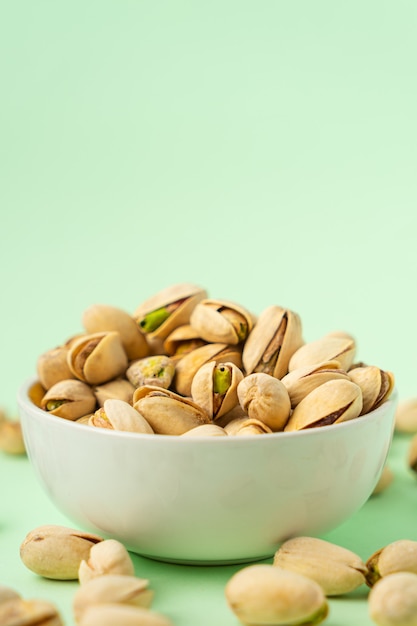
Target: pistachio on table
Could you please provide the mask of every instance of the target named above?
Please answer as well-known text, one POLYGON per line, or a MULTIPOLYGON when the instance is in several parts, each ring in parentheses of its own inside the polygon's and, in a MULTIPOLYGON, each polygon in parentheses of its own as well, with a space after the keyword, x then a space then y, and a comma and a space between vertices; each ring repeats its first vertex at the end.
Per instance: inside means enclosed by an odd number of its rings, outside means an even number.
POLYGON ((63 622, 55 605, 47 601, 35 599, 30 599, 14 598, 0 604, 0 622, 1 626, 63 626, 63 622))
POLYGON ((106 539, 94 545, 85 557, 81 561, 78 568, 77 577, 82 585, 92 579, 105 575, 114 574, 126 576, 134 576, 134 566, 131 557, 123 544, 115 539, 106 539))
POLYGON ((94 605, 86 609, 81 616, 78 626, 173 626, 172 622, 167 618, 161 614, 139 606, 130 606, 123 604, 111 603, 94 605))
POLYGON ((411 572, 417 575, 417 541, 403 539, 391 543, 380 549, 370 556, 366 563, 368 571, 366 581, 370 588, 381 578, 397 572, 411 572))
POLYGON ((399 572, 388 575, 379 580, 371 590, 368 597, 368 606, 370 618, 379 626, 417 626, 417 574, 408 572, 399 572))
POLYGON ((397 432, 412 434, 417 434, 417 397, 411 397, 400 401, 397 407, 395 418, 395 428, 397 432))
POLYGON ((0 584, 0 604, 7 601, 11 600, 18 599, 21 597, 19 593, 12 588, 7 586, 3 585, 0 584))
POLYGON ((381 493, 387 489, 390 486, 394 479, 394 474, 390 466, 386 463, 383 467, 381 474, 377 482, 371 495, 373 496, 381 493))
POLYGON ((407 457, 407 461, 409 469, 417 474, 417 432, 412 438, 409 444, 408 454, 407 457))
POLYGON ((244 376, 242 372, 235 364, 230 362, 218 363, 215 361, 210 361, 200 367, 193 378, 191 386, 191 396, 194 402, 207 412, 211 419, 216 420, 235 407, 238 403, 238 395, 237 391, 239 383, 243 380, 244 376))
POLYGON ((0 450, 9 454, 18 455, 25 454, 26 450, 22 432, 21 424, 19 420, 11 420, 6 417, 3 411, 0 411, 0 450))

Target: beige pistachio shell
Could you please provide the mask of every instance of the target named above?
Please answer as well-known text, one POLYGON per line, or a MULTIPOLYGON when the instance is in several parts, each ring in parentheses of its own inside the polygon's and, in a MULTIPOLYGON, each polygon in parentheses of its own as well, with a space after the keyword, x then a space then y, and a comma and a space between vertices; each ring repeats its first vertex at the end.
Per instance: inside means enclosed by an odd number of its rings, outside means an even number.
POLYGON ((340 365, 338 361, 326 361, 320 364, 308 365, 295 369, 287 374, 281 379, 287 390, 290 397, 292 409, 306 396, 306 395, 325 382, 335 379, 342 379, 349 380, 349 376, 344 370, 340 369, 340 365))
POLYGON ((350 550, 318 538, 308 537, 296 537, 283 543, 275 554, 273 565, 304 575, 318 583, 326 596, 341 595, 352 591, 366 582, 365 576, 367 572, 367 567, 360 557, 350 550))
POLYGON ((242 368, 242 358, 240 348, 221 343, 209 343, 190 352, 176 362, 176 372, 173 384, 178 394, 185 396, 191 396, 191 387, 193 378, 202 365, 211 361, 215 361, 218 363, 231 362, 239 368, 242 368))
POLYGON ((107 382, 112 379, 124 375, 128 365, 127 356, 122 344, 119 333, 114 331, 109 331, 87 335, 81 338, 74 343, 70 349, 68 355, 68 364, 72 372, 78 379, 91 385, 98 385, 107 382))
POLYGON ((109 428, 114 430, 147 434, 153 434, 153 430, 149 424, 139 412, 128 403, 117 399, 107 399, 104 403, 103 407, 98 409, 90 418, 88 424, 96 427, 109 428))
POLYGON ((44 525, 34 529, 27 534, 20 547, 20 557, 24 565, 29 569, 40 576, 47 578, 59 580, 76 580, 78 576, 78 571, 81 561, 89 556, 91 548, 103 541, 102 537, 94 534, 58 525, 44 525))
POLYGON ((15 598, 0 604, 0 622, 1 626, 63 626, 63 622, 55 605, 44 600, 15 598))
POLYGON ((232 576, 226 585, 225 590, 226 599, 230 608, 242 624, 248 625, 293 625, 302 626, 307 624, 317 626, 328 615, 328 604, 322 589, 316 582, 302 575, 267 564, 256 564, 245 567, 232 576))
POLYGON ((95 578, 106 575, 111 575, 134 576, 134 567, 130 555, 122 543, 114 539, 107 539, 93 546, 86 557, 79 562, 78 577, 81 586, 95 578))
POLYGON ((375 409, 389 398, 394 388, 394 375, 390 372, 385 371, 375 366, 367 366, 363 367, 356 367, 348 372, 349 378, 362 389, 363 405, 361 414, 365 414, 375 409))
POLYGON ((193 350, 206 344, 207 342, 199 336, 198 331, 189 324, 185 324, 173 330, 163 343, 163 352, 172 357, 175 360, 177 360, 193 350))
POLYGON ((402 539, 389 544, 372 554, 367 561, 366 564, 368 570, 367 579, 367 584, 371 587, 381 578, 397 572, 411 572, 417 575, 417 541, 402 539))
POLYGON ((45 389, 48 389, 61 380, 75 378, 69 367, 67 359, 69 350, 67 346, 58 346, 58 347, 51 349, 40 355, 37 361, 37 373, 39 381, 45 389))
POLYGON ((379 580, 369 593, 368 601, 369 617, 379 626, 417 626, 417 575, 409 572, 398 572, 379 580))
POLYGON ((236 303, 226 300, 204 299, 197 304, 190 317, 190 325, 198 331, 199 336, 208 342, 236 345, 245 341, 254 324, 254 317, 248 310, 236 303))
POLYGON ((76 591, 73 598, 73 612, 75 620, 78 623, 82 615, 88 607, 101 604, 114 603, 149 608, 152 602, 154 593, 149 587, 149 580, 137 577, 124 575, 109 574, 93 578, 80 586, 76 591))
POLYGON ((18 455, 25 454, 26 450, 20 421, 16 420, 0 419, 0 450, 9 454, 18 455))
POLYGON ((19 599, 21 597, 19 593, 12 588, 4 585, 0 585, 0 605, 5 602, 11 600, 19 599))
POLYGON ((207 437, 205 436, 212 437, 227 436, 227 432, 221 427, 215 424, 203 424, 183 433, 181 436, 184 437, 202 437, 200 436, 207 437))
POLYGON ((137 360, 130 364, 126 372, 126 376, 135 388, 145 385, 152 385, 165 388, 169 388, 172 382, 175 372, 175 363, 171 358, 165 355, 153 355, 151 356, 137 360))
POLYGON ((28 391, 28 396, 32 403, 38 407, 42 409, 42 401, 44 397, 47 390, 43 387, 39 381, 37 381, 31 385, 28 391))
POLYGON ((246 374, 257 372, 262 372, 272 375, 277 378, 282 378, 288 371, 288 364, 292 354, 303 344, 302 335, 301 320, 297 313, 275 305, 266 308, 260 315, 243 348, 242 360, 246 374))
POLYGON ((351 381, 342 379, 340 380, 331 380, 321 385, 308 394, 294 409, 285 427, 285 431, 290 431, 325 426, 353 419, 359 416, 362 408, 362 393, 360 387, 351 381))
POLYGON ((243 372, 232 362, 219 363, 212 361, 203 365, 196 373, 192 381, 191 388, 191 396, 194 402, 201 407, 212 419, 216 420, 229 411, 238 404, 238 400, 237 391, 238 385, 243 378, 243 372))
POLYGON ((254 373, 247 376, 240 381, 237 390, 239 402, 244 410, 251 419, 256 419, 267 425, 273 431, 282 431, 290 416, 291 406, 289 395, 287 389, 282 381, 266 373, 254 373))
POLYGON ((248 418, 247 414, 239 403, 234 408, 229 411, 216 420, 216 425, 223 427, 223 428, 229 423, 235 419, 239 418, 243 418, 247 419, 248 418))
POLYGON ((130 381, 124 378, 117 378, 101 385, 94 386, 93 390, 97 399, 98 405, 102 407, 106 399, 117 399, 122 400, 131 404, 133 403, 133 395, 135 388, 130 381))
POLYGON ((206 423, 211 423, 211 419, 203 409, 187 398, 181 396, 172 391, 161 388, 150 386, 143 386, 136 390, 134 396, 134 407, 146 420, 157 434, 174 435, 181 435, 191 429, 206 423))
POLYGON ((41 408, 46 411, 56 416, 71 420, 75 420, 85 415, 94 411, 96 407, 96 398, 93 391, 89 385, 79 380, 71 379, 58 382, 45 393, 41 401, 41 408))
POLYGON ((411 397, 400 401, 397 408, 395 416, 395 431, 410 434, 417 434, 417 397, 411 397))
POLYGON ((385 491, 392 483, 394 479, 394 474, 392 470, 389 465, 385 464, 382 471, 377 483, 372 493, 372 496, 377 495, 385 491))
POLYGON ((231 436, 238 436, 259 435, 271 433, 273 432, 270 427, 258 419, 245 416, 236 418, 226 424, 224 428, 227 434, 231 436))
POLYGON ((124 349, 129 360, 139 359, 148 355, 150 350, 145 337, 139 328, 132 316, 122 309, 113 306, 101 304, 93 304, 84 311, 82 315, 82 323, 88 334, 92 334, 111 331, 118 332, 124 349))
POLYGON ((173 626, 173 624, 168 618, 158 613, 142 607, 136 607, 115 603, 108 603, 106 604, 100 604, 89 607, 84 611, 80 619, 78 626, 173 626))
POLYGON ((297 350, 291 357, 289 364, 289 372, 301 367, 319 364, 325 361, 338 361, 341 369, 347 371, 352 364, 355 356, 356 348, 356 343, 353 337, 347 334, 336 334, 328 333, 320 339, 306 343, 297 350))
POLYGON ((407 462, 409 469, 410 469, 417 474, 417 434, 415 434, 412 438, 409 444, 408 452, 407 457, 407 462))
POLYGON ((195 306, 203 299, 207 297, 207 292, 200 287, 191 283, 181 283, 169 286, 148 299, 138 306, 133 315, 134 318, 139 327, 147 336, 159 338, 165 340, 172 331, 178 327, 189 323, 190 316, 195 306))

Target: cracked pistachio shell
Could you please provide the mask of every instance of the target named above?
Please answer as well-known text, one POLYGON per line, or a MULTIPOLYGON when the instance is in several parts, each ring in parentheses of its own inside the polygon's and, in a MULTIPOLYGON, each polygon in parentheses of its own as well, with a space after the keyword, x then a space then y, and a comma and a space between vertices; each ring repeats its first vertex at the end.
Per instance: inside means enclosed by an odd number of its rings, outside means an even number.
POLYGON ((172 357, 175 361, 181 358, 186 354, 197 348, 207 344, 207 342, 199 336, 198 331, 189 324, 185 324, 173 330, 168 336, 163 344, 163 350, 167 355, 172 357))
POLYGON ((378 581, 369 594, 368 601, 369 617, 379 626, 417 626, 417 575, 409 572, 399 572, 391 575, 378 581))
POLYGON ((54 604, 43 600, 15 598, 0 604, 0 622, 1 626, 63 626, 63 622, 54 604))
POLYGON ((75 620, 77 624, 81 616, 88 607, 95 605, 110 603, 114 603, 147 608, 151 606, 154 594, 149 588, 149 580, 133 576, 108 574, 91 579, 80 586, 75 593, 73 599, 73 612, 75 620))
POLYGON ((206 291, 199 286, 189 283, 181 283, 169 286, 151 297, 138 306, 133 315, 133 317, 141 330, 146 336, 159 338, 165 340, 174 329, 182 325, 189 323, 190 316, 195 306, 203 299, 207 297, 206 291))
POLYGON ((247 376, 240 381, 237 390, 239 402, 249 418, 259 420, 266 425, 273 431, 282 431, 289 419, 291 408, 290 398, 286 387, 279 379, 265 373, 254 373, 247 376))
POLYGON ((59 346, 45 352, 38 357, 36 368, 39 381, 45 389, 48 389, 61 380, 75 378, 69 367, 67 359, 69 350, 68 346, 59 346))
POLYGON ((0 605, 4 602, 11 600, 19 599, 21 597, 19 593, 14 590, 14 589, 4 585, 0 585, 0 605))
POLYGON ((190 325, 198 331, 199 336, 208 342, 219 343, 224 343, 234 345, 245 341, 254 324, 254 317, 248 310, 236 303, 226 300, 204 299, 195 306, 190 318, 190 325))
POLYGON ((101 304, 93 304, 84 311, 82 315, 82 323, 87 333, 92 334, 104 332, 114 331, 118 332, 124 349, 129 360, 139 359, 148 355, 150 350, 145 337, 139 328, 132 316, 122 309, 113 306, 101 304))
POLYGON ((114 539, 106 539, 94 545, 84 559, 79 563, 78 574, 78 578, 81 586, 95 578, 106 575, 111 575, 134 576, 134 566, 128 551, 122 543, 114 539))
POLYGON ((261 435, 274 432, 264 423, 258 419, 246 417, 237 417, 224 426, 227 435, 236 436, 261 435))
POLYGON ((348 373, 341 369, 338 361, 326 361, 322 363, 312 365, 308 365, 295 369, 287 374, 281 379, 289 394, 292 408, 294 408, 306 395, 325 382, 335 379, 342 379, 349 380, 348 373))
POLYGON ((383 370, 375 366, 366 366, 364 367, 356 367, 348 372, 349 378, 361 388, 362 392, 363 402, 362 415, 374 410, 389 398, 394 388, 394 376, 391 372, 383 370))
POLYGON ((362 408, 362 393, 360 387, 349 380, 342 380, 331 380, 321 385, 308 394, 294 409, 285 428, 285 431, 299 430, 309 428, 325 426, 353 419, 359 416, 362 408))
POLYGON ((398 405, 395 416, 395 429, 396 431, 410 434, 417 433, 417 396, 403 400, 401 400, 398 405))
POLYGON ((29 532, 20 546, 20 557, 25 566, 32 571, 42 577, 59 580, 74 580, 78 578, 78 569, 82 560, 88 557, 91 549, 104 540, 97 535, 79 530, 57 525, 45 525, 36 528, 29 532))
POLYGON ((91 385, 98 385, 107 382, 124 374, 127 368, 128 364, 127 356, 122 344, 119 333, 114 331, 105 332, 90 334, 82 337, 75 342, 70 349, 68 355, 68 364, 72 372, 78 379, 91 385))
POLYGON ((32 403, 38 407, 42 409, 42 401, 45 394, 47 390, 43 387, 39 381, 37 381, 31 385, 28 391, 28 396, 32 403))
POLYGON ((290 570, 308 577, 318 583, 326 596, 340 595, 352 591, 366 582, 365 576, 368 569, 359 556, 350 550, 321 539, 310 537, 296 537, 283 543, 275 554, 273 564, 284 569, 290 570))
POLYGON ((292 356, 289 362, 289 371, 309 365, 314 365, 319 364, 325 361, 338 361, 341 369, 347 371, 351 366, 355 357, 356 347, 356 343, 353 337, 346 333, 328 333, 320 339, 306 343, 300 347, 292 356))
POLYGON ((98 409, 89 419, 88 424, 92 426, 111 429, 119 431, 132 432, 148 434, 153 434, 153 430, 149 424, 139 412, 128 403, 117 399, 108 399, 104 402, 104 406, 98 409))
POLYGON ((218 363, 230 362, 241 369, 242 365, 242 361, 241 350, 235 346, 231 346, 221 343, 209 343, 192 351, 176 362, 176 374, 173 383, 175 389, 180 395, 187 396, 191 396, 191 387, 193 378, 202 365, 211 361, 215 361, 218 363))
POLYGON ((325 596, 320 586, 312 580, 302 575, 267 564, 256 564, 245 567, 232 576, 225 588, 225 594, 228 605, 241 623, 250 626, 263 624, 278 625, 316 626, 324 620, 328 613, 328 604, 325 596))
POLYGON ((103 406, 106 399, 117 399, 122 400, 131 404, 133 403, 133 395, 135 388, 129 380, 122 378, 117 378, 101 385, 98 385, 93 388, 99 406, 103 406))
POLYGON ((417 541, 403 539, 394 542, 377 551, 369 557, 366 563, 368 571, 367 578, 367 584, 371 587, 381 578, 397 572, 411 572, 417 575, 417 541))
POLYGON ((273 304, 266 308, 259 316, 244 345, 242 357, 243 364, 246 374, 257 372, 262 372, 272 375, 277 378, 282 378, 288 371, 288 364, 292 355, 303 343, 301 321, 297 313, 273 304))
POLYGON ((137 360, 130 364, 126 372, 126 376, 135 388, 145 385, 152 385, 165 388, 169 388, 172 382, 175 372, 175 363, 171 358, 165 355, 154 355, 137 360))
POLYGON ((239 368, 233 363, 230 362, 218 363, 214 360, 203 365, 196 373, 192 381, 191 388, 191 396, 194 402, 205 410, 210 417, 215 420, 229 411, 238 404, 237 387, 240 382, 243 378, 243 374, 239 368))
POLYGON ((390 467, 386 463, 383 468, 379 479, 371 495, 373 496, 381 493, 387 489, 390 486, 394 479, 394 474, 390 467))
POLYGON ((14 454, 16 455, 25 454, 26 450, 22 432, 21 424, 19 420, 0 419, 0 450, 9 454, 14 454))
POLYGON ((407 460, 408 466, 412 471, 417 473, 417 434, 412 437, 412 438, 410 442, 408 451, 407 460))
POLYGON ((221 427, 216 424, 203 424, 183 433, 181 436, 186 437, 198 437, 202 436, 204 437, 208 436, 210 437, 227 436, 227 432, 221 427))
POLYGON ((46 392, 41 401, 41 408, 46 411, 52 414, 65 419, 74 420, 94 411, 96 407, 96 398, 93 391, 89 385, 79 380, 71 379, 58 382, 46 392))
POLYGON ((79 622, 79 626, 173 626, 172 622, 167 618, 161 614, 142 607, 135 607, 122 604, 110 603, 91 606, 84 611, 79 622))
POLYGON ((149 385, 138 388, 135 392, 134 397, 134 407, 146 420, 157 434, 174 435, 181 435, 191 429, 206 423, 211 423, 210 418, 203 409, 187 398, 181 396, 172 391, 149 385))

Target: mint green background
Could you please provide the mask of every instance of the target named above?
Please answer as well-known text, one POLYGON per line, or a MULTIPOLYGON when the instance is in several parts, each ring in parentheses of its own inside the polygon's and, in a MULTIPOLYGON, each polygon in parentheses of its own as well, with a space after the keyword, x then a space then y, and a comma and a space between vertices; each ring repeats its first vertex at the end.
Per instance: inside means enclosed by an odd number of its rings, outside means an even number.
MULTIPOLYGON (((129 0, 16 0, 0 3, 0 274, 2 294, 0 345, 2 364, 1 404, 16 412, 15 393, 21 382, 35 371, 36 356, 80 330, 82 309, 97 301, 133 310, 143 299, 173 282, 194 281, 206 287, 212 296, 236 300, 257 313, 271 303, 295 309, 302 318, 305 340, 312 340, 331 330, 345 329, 358 339, 358 358, 394 372, 401 399, 416 395, 417 336, 415 314, 417 162, 416 7, 414 0, 293 1, 146 2, 129 0)), ((37 524, 64 522, 36 485, 26 459, 3 458, 1 462, 0 582, 13 581, 23 593, 55 597, 67 612, 73 586, 36 580, 19 562, 17 548, 25 533, 37 524)), ((135 557, 139 576, 143 569, 157 588, 156 609, 170 613, 177 626, 236 623, 224 604, 221 589, 233 568, 195 569, 163 566, 135 557)), ((398 439, 391 454, 397 473, 393 487, 330 537, 366 556, 382 543, 406 536, 417 539, 415 527, 417 489, 403 464, 408 438, 398 439)), ((363 598, 333 601, 328 624, 343 626, 357 619, 365 625, 363 598)))

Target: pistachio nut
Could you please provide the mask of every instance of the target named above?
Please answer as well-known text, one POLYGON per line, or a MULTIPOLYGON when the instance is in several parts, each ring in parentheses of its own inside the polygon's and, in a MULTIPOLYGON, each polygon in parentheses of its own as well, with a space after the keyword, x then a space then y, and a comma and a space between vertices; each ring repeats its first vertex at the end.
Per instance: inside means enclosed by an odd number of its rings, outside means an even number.
POLYGON ((26 567, 40 576, 47 578, 61 580, 74 580, 78 578, 78 570, 82 560, 88 558, 91 548, 104 540, 100 536, 79 530, 57 525, 45 525, 36 528, 29 532, 20 546, 20 557, 26 567))
POLYGON ((189 323, 175 328, 168 336, 163 343, 163 351, 175 361, 181 358, 186 354, 197 348, 207 344, 207 342, 199 336, 198 332, 189 323))
POLYGON ((206 411, 207 414, 214 420, 218 419, 238 404, 238 398, 237 391, 238 385, 244 378, 241 370, 233 362, 226 362, 218 363, 215 361, 210 361, 199 368, 192 381, 191 388, 191 396, 194 402, 206 411))
POLYGON ((215 424, 203 424, 183 433, 181 436, 184 437, 197 437, 201 436, 205 437, 207 436, 214 437, 223 436, 227 436, 227 432, 222 427, 215 424))
POLYGON ((381 578, 397 572, 411 572, 417 575, 417 541, 402 539, 393 542, 378 550, 370 556, 366 563, 368 569, 367 580, 367 584, 371 587, 381 578))
POLYGON ((287 374, 281 379, 287 390, 290 397, 292 409, 306 396, 306 395, 325 382, 335 379, 342 379, 349 380, 348 373, 341 369, 338 361, 325 361, 325 362, 317 364, 303 366, 293 370, 287 374))
POLYGON ((78 574, 79 581, 82 585, 91 580, 100 576, 112 574, 126 576, 134 576, 134 567, 130 555, 122 543, 114 539, 106 539, 94 545, 84 559, 79 563, 78 574))
POLYGON ((177 327, 189 323, 190 316, 194 308, 202 299, 206 298, 207 294, 205 290, 198 286, 190 283, 180 283, 168 287, 159 292, 142 303, 134 312, 133 317, 141 330, 146 336, 153 337, 157 337, 163 340, 177 327))
POLYGON ((225 300, 204 299, 199 302, 191 313, 190 320, 190 324, 198 333, 201 338, 208 342, 216 343, 223 343, 235 345, 245 341, 253 326, 255 318, 247 309, 231 301, 225 300))
POLYGON ((134 607, 123 604, 111 603, 101 604, 91 606, 84 611, 79 622, 79 626, 173 626, 172 622, 167 618, 161 614, 142 607, 134 607))
POLYGON ((290 398, 287 389, 281 380, 265 373, 253 373, 240 380, 237 390, 239 402, 242 407, 250 418, 259 420, 266 425, 273 431, 279 431, 283 429, 289 419, 291 408, 290 398))
POLYGON ((82 317, 82 323, 87 333, 92 334, 111 331, 115 331, 119 333, 124 350, 129 360, 133 360, 142 358, 148 355, 150 350, 145 337, 139 328, 132 316, 122 309, 113 306, 101 304, 93 304, 84 311, 82 317))
POLYGON ((128 365, 128 361, 127 356, 122 344, 119 333, 115 331, 105 332, 90 334, 80 338, 71 347, 68 354, 68 364, 72 372, 78 379, 91 385, 98 385, 107 382, 112 379, 124 375, 128 365))
POLYGON ((99 408, 89 419, 88 424, 92 426, 111 429, 114 430, 132 432, 150 434, 154 432, 150 425, 138 411, 128 403, 117 399, 107 399, 104 403, 103 407, 99 408))
POLYGON ((110 603, 124 604, 134 606, 140 606, 146 608, 150 607, 153 599, 154 593, 149 587, 149 581, 144 579, 133 576, 109 574, 102 576, 96 577, 86 582, 78 588, 73 597, 73 612, 76 622, 78 623, 82 614, 88 607, 99 604, 110 603))
POLYGON ((417 626, 417 574, 408 572, 397 572, 379 580, 371 590, 369 594, 368 601, 369 617, 379 626, 417 626))
POLYGON ((321 539, 312 537, 296 537, 283 543, 274 555, 273 565, 307 576, 318 583, 326 596, 340 595, 350 592, 366 582, 365 576, 367 572, 367 567, 357 555, 350 550, 321 539))
POLYGON ((133 395, 135 388, 130 381, 124 378, 117 378, 101 385, 96 385, 93 389, 99 406, 103 407, 105 399, 119 399, 132 404, 133 400, 133 395))
POLYGON ((417 434, 417 396, 403 400, 401 400, 398 405, 395 416, 395 431, 410 434, 417 434))
POLYGON ((56 607, 51 603, 43 600, 33 599, 26 600, 21 598, 15 598, 0 604, 0 622, 1 626, 63 626, 63 622, 56 607))
POLYGON ((203 409, 187 398, 181 396, 172 391, 157 387, 148 385, 136 389, 134 396, 134 407, 146 420, 157 434, 174 435, 180 435, 191 429, 203 424, 211 423, 210 418, 203 409))
POLYGON ((191 387, 193 378, 202 365, 213 360, 219 363, 227 362, 232 363, 241 369, 242 365, 242 358, 240 348, 222 343, 209 343, 186 354, 176 362, 176 374, 173 382, 175 389, 180 395, 187 396, 191 396, 191 387))
POLYGON ((306 343, 297 349, 289 361, 289 371, 309 365, 319 364, 325 361, 338 361, 341 369, 347 371, 352 364, 355 356, 356 348, 356 343, 354 338, 347 333, 329 333, 317 340, 306 343))
POLYGON ((414 472, 417 473, 417 432, 412 438, 409 444, 407 459, 407 463, 409 468, 410 469, 414 472))
POLYGON ((45 389, 48 389, 61 380, 75 378, 68 365, 68 354, 69 350, 68 346, 64 345, 56 347, 45 352, 38 357, 36 368, 39 381, 45 389))
POLYGON ((14 420, 2 419, 0 422, 0 450, 9 454, 18 454, 16 455, 24 454, 26 450, 22 432, 21 424, 19 420, 14 420))
POLYGON ((46 411, 52 414, 65 419, 75 420, 95 410, 96 406, 96 398, 93 391, 89 385, 79 380, 70 379, 58 382, 54 385, 46 392, 41 401, 41 408, 46 411))
POLYGON ((375 366, 366 366, 364 367, 356 367, 348 372, 349 378, 361 388, 362 392, 363 402, 362 415, 374 410, 389 398, 394 388, 394 376, 391 372, 383 370, 375 366))
POLYGON ((277 378, 282 378, 288 371, 288 364, 291 357, 294 353, 303 343, 302 336, 301 320, 297 313, 273 304, 266 308, 259 316, 244 345, 242 356, 243 365, 246 373, 262 372, 272 375, 277 378))
POLYGON ((165 388, 169 388, 172 382, 175 372, 175 363, 171 358, 165 355, 154 355, 137 360, 131 363, 126 371, 126 377, 135 388, 145 385, 152 385, 165 388))
POLYGON ((216 420, 216 425, 220 426, 224 428, 228 424, 234 420, 238 418, 243 418, 248 419, 248 415, 241 406, 239 403, 235 407, 216 420))
POLYGON ((28 396, 32 403, 39 408, 42 408, 42 401, 45 394, 47 390, 43 387, 39 381, 37 381, 31 385, 28 391, 28 396))
POLYGON ((240 622, 248 626, 264 624, 275 625, 303 625, 318 626, 328 615, 328 604, 325 596, 320 586, 312 580, 299 574, 268 564, 254 564, 240 570, 231 577, 225 588, 225 594, 228 605, 240 622))
POLYGON ((375 487, 371 495, 378 495, 384 491, 390 486, 394 479, 394 474, 392 470, 389 465, 385 464, 382 470, 381 474, 375 487))
POLYGON ((349 380, 340 379, 327 381, 309 393, 294 409, 285 427, 284 431, 291 431, 326 426, 350 420, 359 416, 362 408, 362 393, 360 387, 349 380))
POLYGON ((224 428, 227 434, 231 436, 237 436, 260 435, 274 432, 267 425, 258 419, 245 416, 236 418, 226 424, 224 428))
POLYGON ((0 585, 0 604, 1 604, 7 601, 12 600, 18 599, 20 598, 20 594, 12 588, 9 587, 4 585, 0 585))

